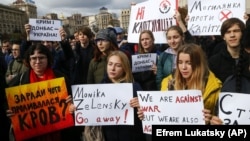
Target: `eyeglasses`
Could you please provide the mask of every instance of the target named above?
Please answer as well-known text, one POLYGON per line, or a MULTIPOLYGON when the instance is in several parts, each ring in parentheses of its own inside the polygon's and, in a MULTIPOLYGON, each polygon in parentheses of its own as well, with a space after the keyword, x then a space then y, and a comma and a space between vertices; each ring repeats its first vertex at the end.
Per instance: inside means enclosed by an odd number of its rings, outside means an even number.
POLYGON ((38 56, 36 57, 30 57, 30 61, 36 62, 37 60, 42 61, 46 59, 48 57, 44 56, 38 56))
POLYGON ((19 49, 12 49, 12 51, 19 51, 19 49))

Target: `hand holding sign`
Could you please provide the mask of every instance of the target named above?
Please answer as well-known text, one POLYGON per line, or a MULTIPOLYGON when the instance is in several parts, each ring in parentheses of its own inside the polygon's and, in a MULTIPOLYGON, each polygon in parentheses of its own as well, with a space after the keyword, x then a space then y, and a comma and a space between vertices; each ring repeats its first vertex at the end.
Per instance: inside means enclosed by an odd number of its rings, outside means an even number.
POLYGON ((7 116, 11 117, 12 123, 16 123, 13 126, 16 140, 22 140, 41 135, 47 133, 56 131, 64 128, 69 127, 74 125, 73 116, 66 110, 68 106, 68 102, 70 102, 70 98, 68 97, 67 90, 64 78, 59 78, 50 80, 34 83, 12 87, 6 89, 6 96, 8 100, 8 105, 10 110, 7 111, 7 116))

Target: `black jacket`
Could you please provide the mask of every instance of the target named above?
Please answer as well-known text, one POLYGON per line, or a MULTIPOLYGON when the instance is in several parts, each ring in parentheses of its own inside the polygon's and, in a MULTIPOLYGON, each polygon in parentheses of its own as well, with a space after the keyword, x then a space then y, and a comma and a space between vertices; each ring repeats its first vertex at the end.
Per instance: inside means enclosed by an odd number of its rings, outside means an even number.
MULTIPOLYGON (((146 141, 145 136, 143 133, 142 121, 138 118, 137 114, 137 110, 135 107, 134 112, 134 123, 136 123, 132 126, 125 125, 107 126, 103 126, 103 130, 104 136, 106 141, 146 141)), ((138 91, 142 90, 139 84, 135 82, 134 84, 133 82, 133 96, 136 97, 137 97, 137 91, 138 91)), ((112 83, 110 80, 106 79, 105 80, 106 76, 102 82, 105 83, 112 83)))
MULTIPOLYGON (((232 57, 227 50, 227 47, 225 46, 221 46, 222 48, 220 52, 213 56, 208 60, 210 69, 216 76, 218 78, 222 81, 222 83, 231 75, 233 75, 237 70, 236 60, 233 58, 232 57)), ((244 56, 243 61, 242 63, 244 67, 242 73, 246 76, 250 76, 249 68, 249 64, 248 57, 245 53, 244 56)))

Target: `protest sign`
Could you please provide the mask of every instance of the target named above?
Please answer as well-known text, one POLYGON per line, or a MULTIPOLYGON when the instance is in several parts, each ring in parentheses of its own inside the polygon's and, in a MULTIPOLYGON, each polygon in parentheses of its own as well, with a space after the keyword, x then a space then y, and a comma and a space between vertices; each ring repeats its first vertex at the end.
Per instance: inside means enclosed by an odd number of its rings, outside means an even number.
POLYGON ((166 29, 173 25, 176 25, 176 21, 173 17, 178 6, 178 0, 150 0, 141 3, 137 3, 137 4, 131 7, 130 18, 128 32, 128 42, 133 43, 138 43, 139 41, 139 37, 140 33, 144 30, 149 30, 153 32, 155 40, 154 43, 167 43, 165 33, 166 29))
POLYGON ((237 93, 226 92, 222 92, 219 97, 219 116, 223 121, 224 124, 229 125, 250 125, 250 118, 249 114, 250 110, 250 104, 249 102, 250 96, 249 94, 237 93))
POLYGON ((177 90, 173 91, 139 91, 137 92, 138 96, 138 99, 141 107, 144 112, 143 128, 143 132, 147 134, 151 134, 152 132, 152 125, 205 125, 205 123, 202 111, 204 108, 203 102, 202 95, 200 90, 177 90))
POLYGON ((59 31, 59 30, 61 27, 61 21, 59 20, 41 19, 29 19, 29 24, 31 25, 30 36, 30 40, 33 41, 61 41, 61 37, 59 31))
POLYGON ((131 83, 123 83, 117 84, 100 84, 78 85, 72 85, 73 99, 74 105, 76 106, 75 117, 75 126, 90 125, 134 125, 134 109, 128 104, 133 97, 133 89, 131 83))
POLYGON ((220 0, 188 0, 188 13, 189 17, 188 24, 188 28, 189 32, 193 35, 220 35, 220 31, 222 23, 226 20, 230 18, 235 17, 240 19, 244 22, 243 16, 246 8, 245 7, 245 0, 228 0, 224 1, 220 0))
POLYGON ((67 109, 68 105, 66 102, 66 98, 68 94, 64 78, 58 78, 50 80, 34 83, 12 87, 6 89, 6 93, 9 109, 15 114, 11 118, 11 120, 13 127, 15 138, 18 141, 27 139, 33 137, 56 131, 67 127, 74 126, 74 121, 72 116, 67 109))
POLYGON ((153 64, 157 64, 156 63, 157 54, 155 53, 148 53, 146 54, 142 54, 132 55, 132 70, 133 74, 135 72, 139 72, 151 70, 153 64))

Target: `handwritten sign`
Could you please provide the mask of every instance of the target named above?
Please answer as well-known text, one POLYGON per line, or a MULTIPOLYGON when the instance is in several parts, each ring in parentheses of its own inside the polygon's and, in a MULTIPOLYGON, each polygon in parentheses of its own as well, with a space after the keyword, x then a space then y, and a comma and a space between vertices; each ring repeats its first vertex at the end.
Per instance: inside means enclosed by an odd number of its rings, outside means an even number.
POLYGON ((6 94, 8 102, 9 109, 13 111, 14 115, 10 118, 13 124, 14 133, 16 140, 24 140, 33 137, 48 133, 62 129, 68 127, 73 126, 74 124, 73 116, 69 112, 67 109, 68 105, 66 102, 66 98, 68 95, 66 86, 64 78, 59 78, 41 82, 18 86, 14 87, 6 88, 6 94))
POLYGON ((224 92, 220 94, 219 99, 219 117, 223 120, 224 124, 229 125, 250 125, 250 104, 249 102, 250 96, 249 94, 237 93, 224 92))
POLYGON ((61 21, 59 20, 40 19, 39 19, 29 19, 29 24, 31 25, 30 38, 31 41, 61 41, 61 36, 60 38, 59 30, 61 26, 61 21))
POLYGON ((228 0, 224 1, 220 0, 188 0, 188 12, 189 18, 188 25, 188 29, 192 35, 220 35, 220 31, 222 23, 226 20, 233 17, 236 17, 244 21, 243 16, 244 16, 245 8, 245 0, 228 0))
POLYGON ((134 109, 128 104, 133 97, 133 89, 131 83, 122 83, 120 84, 102 84, 80 85, 72 85, 73 97, 74 105, 76 106, 75 117, 75 126, 90 125, 134 125, 134 109))
POLYGON ((152 134, 152 125, 178 125, 176 124, 183 125, 205 125, 205 123, 202 111, 204 106, 201 91, 197 90, 179 90, 177 91, 139 91, 137 92, 140 105, 144 112, 143 128, 143 132, 147 134, 152 134))
POLYGON ((157 54, 155 53, 149 53, 145 54, 142 54, 132 55, 132 72, 140 72, 144 71, 151 70, 153 64, 157 64, 156 63, 157 54))
POLYGON ((139 41, 139 37, 140 33, 144 30, 149 30, 153 32, 155 39, 155 43, 166 43, 165 31, 172 25, 176 25, 176 20, 172 17, 175 13, 175 9, 177 9, 178 5, 177 6, 178 0, 149 0, 151 1, 147 1, 139 3, 131 7, 131 11, 129 24, 128 33, 128 42, 134 43, 138 43, 139 41))

